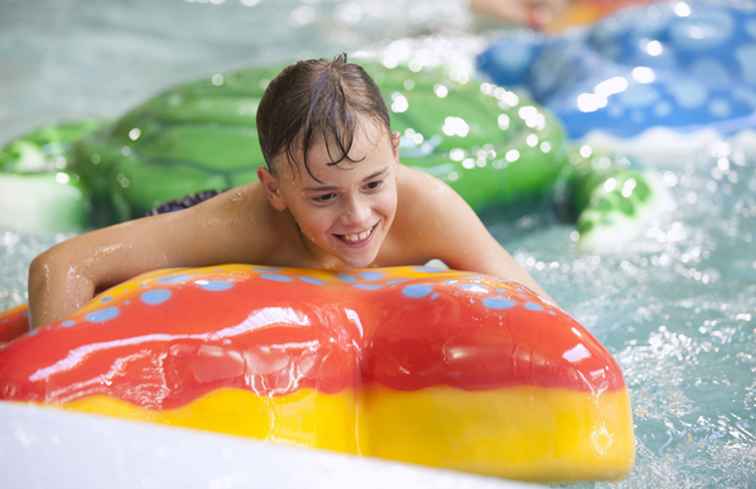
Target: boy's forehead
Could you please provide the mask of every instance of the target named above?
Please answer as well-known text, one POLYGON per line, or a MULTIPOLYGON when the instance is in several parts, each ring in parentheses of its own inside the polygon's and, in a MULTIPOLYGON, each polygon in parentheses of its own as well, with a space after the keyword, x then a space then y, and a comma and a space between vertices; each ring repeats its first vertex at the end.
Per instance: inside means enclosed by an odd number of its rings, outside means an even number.
POLYGON ((321 185, 330 177, 340 177, 342 173, 360 174, 364 171, 370 172, 377 163, 386 163, 385 156, 391 154, 391 141, 390 132, 382 125, 366 118, 361 118, 354 131, 352 144, 349 150, 348 157, 333 165, 334 159, 340 157, 342 150, 337 140, 329 138, 327 144, 323 135, 317 135, 311 143, 307 153, 307 164, 311 172, 304 168, 305 160, 301 140, 297 143, 297 149, 293 154, 297 161, 291 161, 289 155, 285 152, 278 157, 287 160, 289 164, 280 165, 281 169, 293 180, 297 179, 308 185, 314 184, 321 185), (314 179, 310 172, 319 180, 314 179))

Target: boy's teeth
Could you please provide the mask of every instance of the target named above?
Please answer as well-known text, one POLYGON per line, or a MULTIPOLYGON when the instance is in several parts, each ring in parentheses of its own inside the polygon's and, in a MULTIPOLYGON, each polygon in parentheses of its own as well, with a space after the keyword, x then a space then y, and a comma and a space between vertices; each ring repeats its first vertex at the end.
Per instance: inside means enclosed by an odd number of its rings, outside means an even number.
POLYGON ((344 235, 344 237, 347 241, 356 242, 361 241, 365 239, 369 236, 371 230, 367 230, 360 233, 354 234, 348 234, 344 235))

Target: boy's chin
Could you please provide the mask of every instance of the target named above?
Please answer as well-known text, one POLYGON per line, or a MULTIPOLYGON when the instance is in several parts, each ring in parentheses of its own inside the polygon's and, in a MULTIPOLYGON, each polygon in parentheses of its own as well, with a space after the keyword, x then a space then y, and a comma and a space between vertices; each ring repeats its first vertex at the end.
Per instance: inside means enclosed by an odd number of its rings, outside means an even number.
MULTIPOLYGON (((339 246, 330 248, 332 255, 338 258, 346 268, 367 268, 371 266, 375 260, 378 253, 377 247, 379 248, 375 242, 371 243, 365 248, 361 250, 346 250, 339 246)), ((372 238, 375 239, 376 235, 372 238)))
POLYGON ((351 268, 367 268, 371 266, 376 258, 377 252, 371 249, 372 250, 365 250, 361 252, 347 253, 341 252, 336 255, 345 266, 351 268))
POLYGON ((360 257, 352 257, 342 256, 341 261, 347 266, 351 268, 368 268, 372 264, 375 259, 374 255, 370 253, 370 256, 360 257))

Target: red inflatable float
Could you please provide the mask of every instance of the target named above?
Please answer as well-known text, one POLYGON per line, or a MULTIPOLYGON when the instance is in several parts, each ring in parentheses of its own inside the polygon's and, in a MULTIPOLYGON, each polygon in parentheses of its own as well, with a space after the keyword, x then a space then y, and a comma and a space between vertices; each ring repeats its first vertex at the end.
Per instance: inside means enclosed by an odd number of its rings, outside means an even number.
MULTIPOLYGON (((137 277, 104 293, 68 319, 19 336, 0 349, 0 396, 2 400, 51 404, 62 408, 195 428, 429 465, 528 480, 615 479, 627 474, 633 463, 633 434, 628 394, 618 364, 592 335, 568 315, 520 285, 470 273, 415 267, 364 270, 342 275, 309 270, 230 265, 196 269, 164 270, 137 277)), ((26 327, 25 309, 17 308, 0 319, 6 340, 26 327)))

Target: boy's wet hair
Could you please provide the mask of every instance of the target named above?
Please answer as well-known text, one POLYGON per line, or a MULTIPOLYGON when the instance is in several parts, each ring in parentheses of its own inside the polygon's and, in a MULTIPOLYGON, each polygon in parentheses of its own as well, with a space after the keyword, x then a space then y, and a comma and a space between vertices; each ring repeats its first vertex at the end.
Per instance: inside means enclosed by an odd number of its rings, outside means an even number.
POLYGON ((345 160, 357 162, 349 157, 358 123, 358 116, 370 118, 383 125, 390 135, 390 122, 387 108, 376 84, 361 66, 347 62, 347 54, 341 54, 332 60, 316 59, 300 61, 287 67, 268 85, 259 105, 256 118, 258 134, 262 151, 269 170, 273 171, 272 159, 284 151, 290 164, 294 165, 297 160, 296 156, 301 149, 304 159, 303 163, 309 175, 317 181, 308 164, 307 154, 314 141, 324 141, 329 159, 328 165, 335 165, 345 160))

